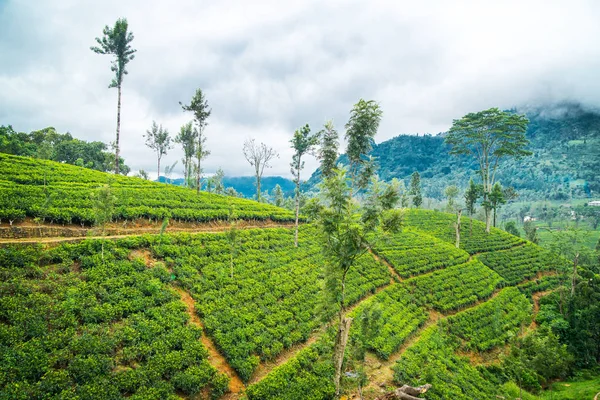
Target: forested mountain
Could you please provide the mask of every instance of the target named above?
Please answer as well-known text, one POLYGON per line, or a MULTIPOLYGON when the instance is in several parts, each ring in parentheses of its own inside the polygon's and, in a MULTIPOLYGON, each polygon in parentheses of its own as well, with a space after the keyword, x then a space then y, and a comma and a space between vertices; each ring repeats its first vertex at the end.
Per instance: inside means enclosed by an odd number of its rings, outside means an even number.
MULTIPOLYGON (((543 107, 516 109, 515 112, 525 113, 530 121, 526 136, 530 140, 529 149, 535 154, 522 160, 507 160, 499 166, 498 178, 503 186, 512 186, 518 190, 521 199, 532 200, 554 199, 561 200, 571 197, 588 197, 600 191, 600 111, 586 109, 582 105, 573 103, 564 103, 549 107, 543 107)), ((374 146, 371 155, 376 157, 379 165, 378 174, 383 180, 402 179, 407 184, 412 173, 417 170, 421 175, 424 196, 439 199, 443 199, 445 187, 453 184, 464 188, 471 177, 476 178, 477 165, 472 157, 455 157, 449 155, 449 147, 444 142, 444 132, 434 135, 400 135, 374 146)), ((318 181, 319 171, 315 171, 307 186, 312 187, 318 181)), ((345 161, 343 155, 339 161, 345 161)))
MULTIPOLYGON (((223 185, 225 188, 232 187, 237 193, 242 195, 247 198, 253 198, 256 193, 256 178, 251 176, 229 177, 227 176, 223 178, 223 185)), ((280 185, 284 195, 287 196, 293 196, 294 184, 292 180, 277 176, 266 176, 261 179, 261 188, 265 191, 271 192, 275 187, 276 185, 280 185)), ((183 186, 185 182, 183 178, 173 179, 169 179, 161 176, 158 181, 165 183, 169 183, 180 186, 183 186)), ((206 180, 204 179, 203 187, 206 187, 206 180)))

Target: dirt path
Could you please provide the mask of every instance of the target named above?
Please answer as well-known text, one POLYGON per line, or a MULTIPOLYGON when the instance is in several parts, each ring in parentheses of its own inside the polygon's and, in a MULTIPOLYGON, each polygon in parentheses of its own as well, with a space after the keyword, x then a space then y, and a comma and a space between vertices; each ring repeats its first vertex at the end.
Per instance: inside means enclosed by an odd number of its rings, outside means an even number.
MULTIPOLYGON (((0 239, 0 246, 14 244, 36 244, 40 243, 50 245, 55 244, 59 244, 63 242, 73 242, 82 241, 88 239, 98 239, 115 240, 128 237, 139 236, 145 234, 159 234, 159 230, 155 228, 150 229, 146 228, 130 230, 125 234, 112 235, 108 236, 79 236, 65 237, 61 236, 47 237, 36 237, 20 238, 16 239, 12 238, 7 239, 5 238, 0 239)), ((230 229, 229 225, 220 225, 208 224, 210 225, 186 228, 167 228, 165 234, 174 233, 221 233, 230 229)), ((294 226, 286 223, 253 224, 249 223, 242 226, 238 226, 238 229, 273 228, 286 228, 294 226)))
POLYGON ((374 257, 375 260, 384 265, 386 265, 392 277, 392 280, 391 282, 392 284, 395 277, 399 282, 403 281, 402 277, 397 273, 393 266, 382 257, 379 256, 374 250, 370 249, 369 250, 370 254, 374 257))
POLYGON ((190 323, 200 327, 204 330, 201 339, 202 344, 207 348, 209 355, 208 359, 211 365, 215 367, 219 371, 226 374, 230 379, 229 389, 230 393, 226 394, 222 399, 231 400, 240 398, 241 394, 244 390, 245 386, 237 374, 218 350, 216 346, 208 336, 207 336, 202 323, 195 310, 195 304, 194 300, 188 292, 175 286, 175 290, 179 293, 182 301, 186 304, 188 313, 191 319, 190 323))
POLYGON ((394 372, 392 368, 408 348, 412 346, 420 338, 423 331, 440 321, 444 316, 438 312, 431 310, 429 316, 425 324, 405 340, 398 350, 394 353, 386 360, 381 360, 374 354, 370 352, 367 353, 365 363, 367 367, 368 385, 363 389, 384 393, 382 386, 394 386, 393 381, 393 376, 394 372))

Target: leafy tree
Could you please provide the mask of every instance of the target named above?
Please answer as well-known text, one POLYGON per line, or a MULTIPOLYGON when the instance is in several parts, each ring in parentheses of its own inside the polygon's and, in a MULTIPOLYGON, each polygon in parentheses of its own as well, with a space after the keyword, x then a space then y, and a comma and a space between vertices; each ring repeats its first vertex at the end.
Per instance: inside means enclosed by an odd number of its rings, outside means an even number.
POLYGON ((498 164, 503 158, 511 157, 516 159, 533 154, 525 149, 528 143, 525 133, 529 121, 525 116, 502 111, 496 108, 492 108, 476 113, 470 113, 458 120, 454 120, 449 132, 444 141, 452 147, 450 153, 456 155, 474 155, 479 165, 479 171, 483 185, 483 199, 485 204, 486 224, 486 232, 490 233, 491 221, 491 210, 487 201, 495 183, 498 164))
POLYGON ((577 214, 582 216, 590 222, 590 224, 594 230, 597 229, 600 224, 600 207, 590 206, 585 205, 578 207, 574 210, 577 214))
POLYGON ((145 170, 141 169, 140 169, 136 175, 136 177, 146 180, 150 180, 149 175, 145 170))
POLYGON ((155 121, 153 121, 150 130, 147 130, 144 136, 146 139, 146 146, 155 151, 157 155, 157 177, 160 178, 160 164, 162 156, 166 155, 169 149, 172 149, 171 138, 168 131, 161 126, 163 125, 157 125, 155 121))
POLYGON ((413 197, 412 198, 413 205, 418 209, 422 203, 423 199, 421 194, 420 179, 420 175, 417 170, 411 175, 410 188, 409 194, 413 197))
POLYGON ((179 103, 184 111, 192 112, 194 116, 194 121, 196 125, 196 129, 193 134, 196 141, 194 150, 194 155, 196 159, 196 163, 195 167, 196 173, 196 188, 199 193, 200 190, 200 184, 202 171, 201 164, 202 160, 206 158, 211 153, 206 147, 206 138, 204 135, 204 131, 208 123, 207 121, 211 114, 211 110, 208 105, 208 103, 201 89, 197 89, 189 105, 186 105, 179 103))
POLYGON ((381 120, 382 114, 379 104, 372 100, 367 101, 360 99, 353 107, 350 114, 350 118, 345 127, 346 129, 345 138, 347 142, 346 154, 349 161, 349 170, 353 188, 358 189, 363 189, 367 186, 374 171, 373 163, 367 158, 367 154, 371 151, 373 139, 378 129, 381 120))
POLYGON ((283 192, 280 185, 276 183, 276 185, 272 191, 272 195, 274 203, 275 206, 279 207, 283 207, 285 201, 284 197, 283 192))
POLYGON ((224 189, 223 180, 225 176, 225 175, 224 171, 220 168, 218 168, 213 178, 215 186, 215 193, 220 194, 224 194, 224 189))
POLYGON ((292 140, 290 140, 294 152, 291 164, 291 172, 294 176, 295 190, 295 234, 294 239, 295 247, 298 247, 298 227, 300 204, 300 175, 301 171, 304 167, 304 162, 301 157, 311 152, 318 143, 319 139, 318 135, 314 134, 311 134, 309 125, 307 123, 305 126, 295 131, 292 140))
POLYGON ((454 185, 451 185, 446 187, 445 191, 445 195, 448 200, 448 207, 449 211, 453 211, 455 206, 455 199, 458 197, 459 191, 458 187, 454 185))
POLYGON ((193 129, 192 122, 188 122, 181 127, 179 132, 175 138, 175 142, 181 144, 184 154, 183 160, 184 170, 184 176, 185 184, 189 186, 194 166, 193 159, 196 153, 196 144, 197 136, 196 138, 197 131, 193 129))
POLYGON ((177 159, 172 165, 166 167, 165 170, 164 175, 167 183, 171 184, 171 180, 170 178, 178 163, 177 159))
POLYGON ((515 236, 520 236, 520 233, 515 222, 514 221, 510 221, 505 224, 504 229, 507 232, 515 236))
POLYGON ((269 168, 271 167, 270 163, 272 159, 279 157, 279 154, 272 148, 263 143, 257 144, 254 139, 249 139, 244 142, 243 152, 246 159, 255 170, 256 186, 256 193, 257 201, 261 201, 261 189, 260 182, 263 174, 264 168, 269 168))
POLYGON ((401 223, 401 214, 393 208, 400 197, 395 189, 381 183, 374 183, 365 200, 363 210, 359 210, 358 206, 353 196, 352 179, 347 178, 346 169, 332 171, 334 175, 325 179, 321 185, 321 200, 315 199, 311 204, 311 214, 316 220, 326 259, 325 270, 325 303, 335 308, 337 312, 338 328, 335 345, 334 358, 336 395, 339 395, 343 360, 352 318, 346 317, 346 277, 351 268, 355 266, 358 259, 370 250, 371 245, 367 237, 379 227, 387 231, 397 231, 401 223))
POLYGON ((115 173, 119 175, 120 169, 120 125, 122 85, 124 76, 128 74, 126 66, 130 61, 134 59, 136 50, 131 47, 131 43, 134 38, 132 32, 128 31, 128 21, 124 18, 120 18, 115 23, 114 27, 105 26, 102 38, 96 38, 97 46, 92 46, 91 50, 98 54, 112 55, 114 58, 111 64, 111 70, 116 74, 108 88, 117 88, 118 92, 117 119, 115 150, 115 173))
POLYGON ((537 231, 537 227, 535 225, 532 221, 526 221, 528 222, 524 222, 524 226, 523 226, 526 236, 527 240, 528 240, 533 243, 538 244, 539 244, 539 239, 537 231))
POLYGON ((333 173, 333 170, 336 166, 336 162, 338 157, 339 137, 338 133, 335 129, 332 121, 327 121, 324 126, 324 129, 319 132, 319 137, 321 138, 321 142, 318 157, 321 163, 320 167, 322 176, 324 178, 331 177, 333 173))
POLYGON ((506 200, 504 196, 504 192, 500 184, 496 182, 493 187, 491 192, 488 197, 486 205, 493 211, 493 226, 496 227, 496 221, 497 209, 502 205, 506 203, 506 200))

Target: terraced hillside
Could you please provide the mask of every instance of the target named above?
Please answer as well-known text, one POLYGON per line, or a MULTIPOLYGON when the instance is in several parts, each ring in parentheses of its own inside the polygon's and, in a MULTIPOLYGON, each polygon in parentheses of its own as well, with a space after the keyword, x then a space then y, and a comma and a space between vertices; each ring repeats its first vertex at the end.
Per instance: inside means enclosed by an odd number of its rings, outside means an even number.
MULTIPOLYGON (((324 261, 311 224, 300 228, 300 247, 293 247, 293 229, 284 226, 224 232, 184 232, 73 241, 59 239, 50 245, 0 244, 0 398, 116 398, 333 399, 332 331, 328 327, 335 311, 321 306, 324 261)), ((349 349, 344 390, 350 394, 357 391, 355 370, 365 371, 364 397, 372 399, 383 391, 380 385, 433 383, 428 399, 487 399, 505 395, 476 364, 479 359, 493 357, 511 336, 531 328, 533 293, 550 290, 557 284, 553 272, 562 262, 536 246, 497 230, 485 236, 482 223, 464 220, 462 249, 454 248, 453 215, 417 210, 407 210, 402 233, 374 236, 372 252, 363 257, 347 279, 347 300, 354 322, 350 336, 351 348, 367 352, 365 366, 354 360, 349 349)), ((150 200, 148 193, 175 190, 168 196, 198 196, 182 188, 173 188, 118 176, 112 187, 137 193, 141 204, 150 200)), ((1 184, 18 191, 30 187, 18 180, 34 181, 44 163, 35 162, 31 172, 23 171, 1 184)), ((84 200, 106 175, 100 174, 94 182, 65 184, 73 198, 84 200)), ((73 167, 50 163, 55 170, 54 193, 59 193, 73 167)), ((260 204, 242 201, 249 213, 271 209, 260 204)), ((274 220, 285 212, 276 209, 267 217, 274 220)), ((218 204, 222 196, 200 194, 218 204)))
POLYGON ((27 217, 38 218, 41 223, 92 225, 96 219, 91 194, 100 186, 110 184, 115 201, 114 219, 120 221, 134 221, 139 219, 158 220, 169 217, 175 221, 196 222, 205 222, 228 219, 230 207, 234 206, 237 219, 249 220, 291 221, 293 217, 291 212, 277 207, 248 200, 202 192, 198 193, 181 187, 157 183, 135 178, 114 175, 56 162, 9 155, 0 153, 0 222, 13 222, 22 220, 27 217))

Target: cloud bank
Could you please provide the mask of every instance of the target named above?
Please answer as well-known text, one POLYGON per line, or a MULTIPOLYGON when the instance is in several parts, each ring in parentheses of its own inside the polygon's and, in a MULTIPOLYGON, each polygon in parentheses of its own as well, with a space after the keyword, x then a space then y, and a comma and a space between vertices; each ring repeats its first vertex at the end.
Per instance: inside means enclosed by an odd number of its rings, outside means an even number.
MULTIPOLYGON (((175 134, 192 116, 183 112, 177 102, 188 102, 197 88, 202 88, 213 111, 206 131, 211 154, 204 163, 208 174, 222 167, 228 175, 252 175, 252 170, 243 157, 242 142, 251 136, 276 148, 281 155, 267 174, 289 176, 289 140, 294 130, 307 122, 316 131, 330 118, 342 134, 352 105, 360 98, 379 100, 384 113, 377 142, 402 134, 446 131, 456 117, 493 106, 504 108, 548 104, 572 99, 593 107, 600 107, 600 47, 595 43, 600 34, 600 3, 593 1, 425 1, 259 1, 228 0, 216 2, 180 1, 88 1, 62 0, 29 2, 0 0, 0 124, 11 124, 18 131, 29 131, 49 126, 87 140, 113 141, 116 121, 116 89, 107 89, 111 79, 110 57, 97 55, 88 50, 105 25, 112 25, 117 18, 125 16, 135 37, 136 58, 129 64, 123 87, 122 154, 133 170, 156 171, 154 154, 144 144, 143 135, 154 119, 175 134)), ((164 166, 182 158, 182 151, 174 148, 163 160, 164 166)), ((317 161, 308 159, 306 176, 316 167, 317 161)))

